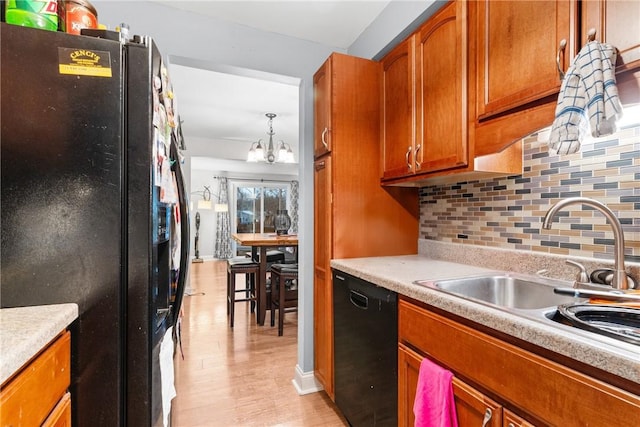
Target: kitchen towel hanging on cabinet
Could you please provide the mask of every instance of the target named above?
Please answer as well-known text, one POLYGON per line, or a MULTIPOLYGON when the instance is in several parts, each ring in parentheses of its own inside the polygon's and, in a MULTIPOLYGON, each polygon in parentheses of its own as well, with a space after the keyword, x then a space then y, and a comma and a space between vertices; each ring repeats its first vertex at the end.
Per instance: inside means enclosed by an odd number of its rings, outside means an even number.
POLYGON ((419 372, 413 409, 415 417, 415 427, 458 427, 458 423, 452 381, 453 377, 453 373, 428 359, 424 358, 421 362, 419 372))
POLYGON ((588 133, 595 137, 610 135, 616 131, 616 120, 622 116, 622 107, 619 100, 615 77, 616 47, 596 41, 590 41, 580 50, 579 54, 575 57, 562 82, 548 146, 559 154, 569 154, 577 152, 588 133))

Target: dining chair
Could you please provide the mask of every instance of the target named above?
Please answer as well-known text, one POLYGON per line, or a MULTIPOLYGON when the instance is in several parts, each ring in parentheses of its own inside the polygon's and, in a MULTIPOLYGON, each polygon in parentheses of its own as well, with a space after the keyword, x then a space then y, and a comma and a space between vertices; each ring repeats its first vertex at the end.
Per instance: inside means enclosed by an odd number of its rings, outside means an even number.
POLYGON ((298 301, 298 264, 275 264, 271 266, 271 291, 270 295, 271 305, 271 326, 273 327, 275 323, 275 316, 276 308, 278 311, 278 336, 282 336, 283 332, 284 316, 285 312, 297 311, 298 301))
MULTIPOLYGON (((266 252, 267 258, 267 264, 281 263, 285 263, 285 255, 283 251, 277 250, 269 250, 266 252)), ((258 252, 253 260, 256 262, 260 262, 260 253, 258 252)), ((251 258, 251 252, 248 252, 246 256, 251 258)))
POLYGON ((234 323, 235 303, 247 301, 251 303, 250 310, 252 314, 254 312, 257 302, 257 296, 255 287, 256 279, 259 273, 259 264, 246 257, 235 257, 227 260, 227 314, 230 320, 230 327, 234 328, 234 323), (246 274, 245 284, 244 288, 236 289, 236 274, 246 274), (236 293, 244 293, 244 298, 236 298, 236 293))

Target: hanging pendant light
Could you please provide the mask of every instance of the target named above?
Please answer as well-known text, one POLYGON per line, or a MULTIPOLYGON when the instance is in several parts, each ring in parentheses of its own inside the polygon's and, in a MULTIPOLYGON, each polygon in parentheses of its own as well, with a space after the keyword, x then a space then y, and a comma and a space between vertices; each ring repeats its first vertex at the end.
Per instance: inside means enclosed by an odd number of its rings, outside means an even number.
POLYGON ((281 140, 278 143, 278 148, 277 152, 275 151, 273 139, 274 132, 272 123, 277 114, 273 113, 266 113, 265 115, 268 119, 269 130, 267 133, 269 137, 268 143, 263 145, 263 140, 261 139, 251 145, 247 157, 247 162, 265 162, 271 164, 278 162, 281 163, 295 163, 295 159, 290 145, 281 140))

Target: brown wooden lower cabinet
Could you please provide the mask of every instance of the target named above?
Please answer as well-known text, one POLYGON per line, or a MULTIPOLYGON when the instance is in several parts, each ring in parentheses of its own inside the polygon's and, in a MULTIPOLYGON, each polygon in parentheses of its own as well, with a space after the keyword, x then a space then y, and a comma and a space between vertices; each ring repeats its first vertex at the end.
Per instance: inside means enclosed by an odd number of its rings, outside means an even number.
POLYGON ((398 310, 398 426, 414 426, 413 405, 421 359, 427 357, 454 373, 454 397, 460 426, 564 426, 626 426, 632 420, 640 420, 640 396, 621 389, 506 342, 451 319, 405 299, 400 299, 398 310))
POLYGON ((70 334, 67 330, 51 343, 37 356, 3 385, 0 394, 0 426, 32 426, 65 427, 71 426, 71 402, 70 395, 67 390, 70 384, 70 334))

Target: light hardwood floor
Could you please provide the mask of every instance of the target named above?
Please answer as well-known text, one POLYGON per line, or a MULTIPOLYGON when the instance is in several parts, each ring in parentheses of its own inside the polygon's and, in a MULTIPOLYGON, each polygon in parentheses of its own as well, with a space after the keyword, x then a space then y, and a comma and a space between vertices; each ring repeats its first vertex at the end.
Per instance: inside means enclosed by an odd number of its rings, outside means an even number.
MULTIPOLYGON (((285 314, 284 335, 278 338, 277 325, 272 328, 269 323, 270 312, 264 326, 256 326, 255 315, 249 313, 248 302, 237 303, 234 329, 229 328, 226 312, 226 261, 211 261, 190 265, 192 296, 185 296, 183 308, 182 335, 183 360, 178 349, 175 377, 177 396, 172 403, 172 423, 173 427, 219 426, 348 426, 333 402, 322 392, 299 396, 291 382, 297 361, 297 316, 294 312, 285 314)), ((243 283, 242 276, 238 276, 238 282, 243 283)))

